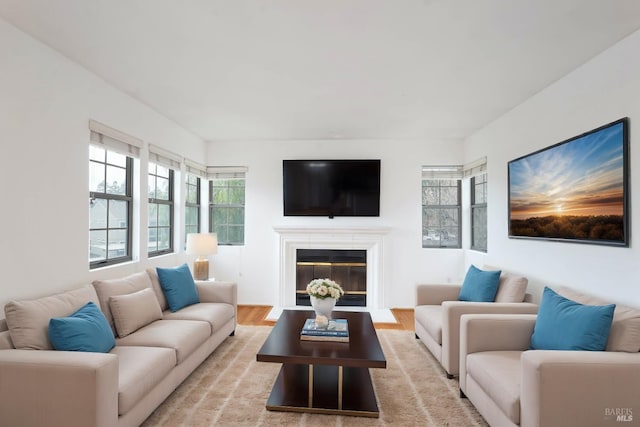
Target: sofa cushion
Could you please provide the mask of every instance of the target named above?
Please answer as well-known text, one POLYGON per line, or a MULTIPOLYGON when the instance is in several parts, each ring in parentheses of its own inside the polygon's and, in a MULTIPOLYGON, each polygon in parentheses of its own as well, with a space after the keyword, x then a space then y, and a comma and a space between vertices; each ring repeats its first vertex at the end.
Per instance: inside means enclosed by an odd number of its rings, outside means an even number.
POLYGON ((504 303, 510 303, 523 302, 524 300, 528 283, 528 279, 525 277, 503 271, 500 276, 497 292, 495 298, 495 302, 504 303))
POLYGON ((200 303, 198 304, 190 305, 175 312, 167 311, 163 314, 165 319, 182 320, 195 320, 204 321, 210 324, 212 334, 229 321, 233 319, 235 315, 235 311, 233 306, 225 303, 200 303))
POLYGON ((121 346, 145 346, 171 348, 176 352, 176 357, 178 365, 183 362, 191 353, 207 340, 210 335, 210 326, 207 322, 187 320, 168 320, 162 319, 152 323, 123 338, 116 338, 116 345, 121 346))
POLYGON ((12 301, 5 305, 5 313, 7 326, 14 346, 18 349, 49 350, 53 349, 48 337, 49 320, 53 317, 61 317, 70 315, 90 301, 100 305, 95 289, 90 285, 86 285, 80 288, 66 292, 37 299, 17 301, 12 301))
POLYGON ((561 296, 549 288, 545 286, 531 341, 531 349, 550 350, 582 350, 601 351, 605 350, 615 308, 614 304, 602 306, 584 305, 561 296))
POLYGON ((159 280, 156 268, 147 268, 146 271, 151 281, 153 289, 160 304, 161 309, 163 312, 168 309, 168 304, 165 296, 161 286, 159 280))
POLYGON ((461 288, 458 299, 461 301, 488 302, 493 302, 495 298, 499 282, 501 271, 487 271, 479 269, 473 265, 471 265, 468 270, 461 288))
MULTIPOLYGON (((606 351, 618 351, 635 353, 640 351, 640 309, 630 307, 618 304, 616 305, 610 332, 607 342, 606 351)), ((600 305, 604 305, 608 303, 603 299, 582 293, 566 287, 557 287, 555 289, 558 294, 583 304, 600 305)))
POLYGON ((442 332, 443 310, 441 305, 424 305, 420 306, 416 306, 414 310, 415 319, 431 336, 438 344, 442 345, 442 332))
POLYGON ((72 351, 97 352, 105 353, 110 351, 115 345, 115 341, 113 333, 103 314, 95 303, 89 302, 68 317, 55 317, 50 319, 48 333, 49 339, 52 345, 55 350, 72 351))
POLYGON ((127 413, 144 397, 150 392, 166 377, 176 364, 176 355, 173 349, 157 347, 117 346, 110 352, 117 355, 119 360, 118 378, 119 382, 118 403, 118 414, 122 415, 127 413))
POLYGON ((474 380, 502 411, 515 425, 520 425, 520 400, 521 366, 520 359, 523 351, 487 351, 467 355, 466 360, 467 374, 471 376, 474 380))
POLYGON ((141 272, 120 278, 105 280, 96 280, 92 283, 97 293, 104 314, 115 333, 116 331, 110 306, 110 298, 114 296, 127 294, 139 291, 143 289, 152 287, 151 280, 146 272, 141 272))
POLYGON ((109 304, 114 321, 115 327, 119 337, 124 337, 144 326, 156 320, 162 319, 162 313, 154 292, 151 288, 146 288, 133 293, 115 296, 110 297, 109 304))
POLYGON ((156 268, 158 275, 159 281, 167 301, 170 310, 174 312, 182 308, 199 302, 199 297, 196 289, 195 282, 186 263, 178 267, 172 268, 156 268))

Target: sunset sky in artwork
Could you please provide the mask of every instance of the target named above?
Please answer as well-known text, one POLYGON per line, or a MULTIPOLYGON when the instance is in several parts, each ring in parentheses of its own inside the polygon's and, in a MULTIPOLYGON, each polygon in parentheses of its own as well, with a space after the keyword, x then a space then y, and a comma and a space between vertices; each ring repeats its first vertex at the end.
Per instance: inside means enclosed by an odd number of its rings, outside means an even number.
POLYGON ((623 215, 623 123, 617 124, 574 140, 509 163, 510 199, 510 211, 511 219, 522 219, 554 215, 576 215, 580 216, 603 215, 623 215))

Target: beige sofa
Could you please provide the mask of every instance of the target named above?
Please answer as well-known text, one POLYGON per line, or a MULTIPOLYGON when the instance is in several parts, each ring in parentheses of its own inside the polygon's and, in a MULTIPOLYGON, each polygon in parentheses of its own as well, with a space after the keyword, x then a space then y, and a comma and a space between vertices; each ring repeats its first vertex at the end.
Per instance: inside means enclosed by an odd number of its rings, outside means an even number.
MULTIPOLYGON (((605 351, 528 350, 537 315, 466 315, 462 317, 461 334, 460 387, 462 394, 467 396, 489 424, 493 426, 591 426, 640 425, 640 321, 640 310, 617 305, 605 351)), ((557 292, 565 297, 584 304, 605 305, 605 301, 564 288, 556 288, 557 292)))
POLYGON ((183 308, 173 313, 169 311, 155 271, 151 269, 121 279, 101 281, 70 291, 34 300, 10 302, 5 308, 6 319, 0 321, 0 424, 9 426, 90 427, 139 426, 167 396, 229 336, 233 335, 236 327, 237 293, 236 283, 208 282, 195 282, 200 302, 183 308), (90 301, 98 305, 113 328, 124 336, 116 335, 116 346, 108 353, 96 353, 53 350, 47 336, 49 318, 67 316, 90 301), (148 305, 150 296, 158 301, 148 305))
MULTIPOLYGON (((415 329, 416 337, 420 339, 444 368, 449 379, 459 374, 459 343, 460 319, 463 314, 486 313, 536 313, 538 306, 530 302, 532 296, 526 293, 527 279, 516 274, 502 271, 498 291, 495 302, 480 302, 458 301, 458 297, 462 285, 438 285, 420 284, 416 286, 415 329)), ((485 269, 498 270, 495 268, 485 266, 485 269)))

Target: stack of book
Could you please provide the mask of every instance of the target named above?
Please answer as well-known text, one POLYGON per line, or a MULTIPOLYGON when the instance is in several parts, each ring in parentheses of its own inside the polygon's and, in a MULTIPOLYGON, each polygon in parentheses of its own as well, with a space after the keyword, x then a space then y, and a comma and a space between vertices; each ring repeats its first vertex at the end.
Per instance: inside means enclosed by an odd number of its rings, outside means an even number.
POLYGON ((300 335, 301 340, 318 341, 349 342, 349 334, 347 320, 345 319, 340 319, 330 320, 327 326, 321 327, 317 325, 315 319, 310 318, 306 320, 300 335))

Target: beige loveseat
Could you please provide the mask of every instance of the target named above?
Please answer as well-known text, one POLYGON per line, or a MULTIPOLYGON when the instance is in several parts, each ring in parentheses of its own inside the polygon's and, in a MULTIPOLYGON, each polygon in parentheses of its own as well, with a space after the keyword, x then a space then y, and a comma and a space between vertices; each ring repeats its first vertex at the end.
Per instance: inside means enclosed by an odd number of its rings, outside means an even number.
POLYGON ((233 334, 236 328, 237 290, 235 283, 209 282, 195 282, 200 302, 183 308, 173 313, 169 311, 154 268, 121 279, 98 281, 78 289, 34 300, 10 302, 5 308, 6 320, 0 320, 0 425, 16 427, 28 426, 39 427, 92 427, 139 426, 165 398, 229 336, 233 334), (54 350, 47 336, 49 318, 68 316, 90 301, 98 305, 116 333, 116 346, 108 353, 97 353, 54 350))
MULTIPOLYGON (((566 426, 571 427, 640 425, 640 316, 640 310, 617 305, 605 351, 529 350, 537 315, 466 315, 461 318, 460 388, 491 426, 566 426)), ((576 292, 567 288, 556 288, 557 292, 565 297, 584 304, 605 306, 605 301, 576 292)))
MULTIPOLYGON (((444 368, 449 378, 459 374, 459 335, 460 319, 463 314, 486 313, 536 313, 538 308, 536 304, 531 303, 531 295, 526 293, 527 279, 516 274, 503 271, 500 276, 500 280, 495 302, 479 302, 457 301, 462 285, 440 285, 420 284, 416 286, 415 329, 415 333, 444 368)), ((498 268, 485 266, 486 270, 498 270, 498 268)))

